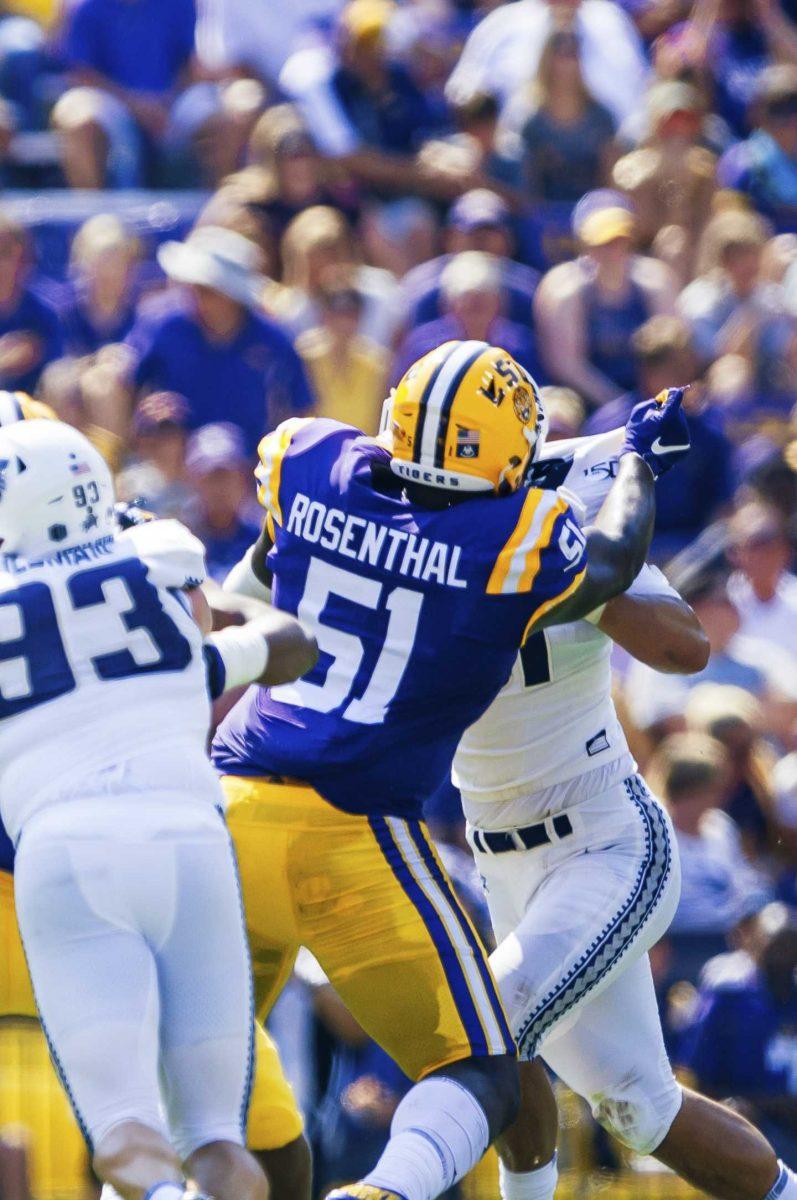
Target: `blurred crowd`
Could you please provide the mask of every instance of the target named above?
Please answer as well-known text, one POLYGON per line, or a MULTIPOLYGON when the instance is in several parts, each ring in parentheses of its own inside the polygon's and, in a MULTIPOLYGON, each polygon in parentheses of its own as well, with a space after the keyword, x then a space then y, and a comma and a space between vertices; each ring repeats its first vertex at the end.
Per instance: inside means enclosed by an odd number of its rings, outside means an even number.
MULTIPOLYGON (((186 521, 206 543, 211 576, 220 580, 256 535, 259 522, 251 478, 259 437, 287 415, 324 414, 376 432, 383 397, 415 358, 450 338, 488 339, 517 356, 541 384, 554 440, 621 426, 636 400, 685 383, 694 449, 660 484, 653 555, 694 606, 711 639, 711 661, 698 677, 665 676, 617 657, 617 696, 638 761, 673 813, 684 869, 683 898, 670 934, 654 955, 672 1054, 703 1090, 732 1100, 765 1129, 786 1161, 797 1166, 797 577, 794 573, 797 503, 797 1, 787 0, 112 0, 0 0, 0 388, 26 390, 88 433, 115 466, 121 495, 186 521), (195 195, 197 219, 170 239, 144 233, 123 215, 130 190, 195 195), (54 267, 19 197, 35 196, 39 216, 76 188, 88 217, 69 229, 68 258, 54 267)), ((323 1039, 304 1038, 293 1072, 314 1111, 322 1184, 337 1177, 340 1147, 372 1157, 404 1085, 392 1064, 353 1028, 310 962, 290 1001, 323 1039)), ((463 841, 456 795, 432 802, 429 817, 477 918, 480 902, 463 841)))

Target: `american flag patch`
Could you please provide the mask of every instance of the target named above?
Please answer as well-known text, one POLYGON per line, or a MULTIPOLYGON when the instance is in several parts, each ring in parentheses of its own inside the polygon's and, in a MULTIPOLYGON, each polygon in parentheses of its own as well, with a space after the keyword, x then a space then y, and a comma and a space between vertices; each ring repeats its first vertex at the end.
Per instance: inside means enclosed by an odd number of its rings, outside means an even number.
POLYGON ((69 459, 70 457, 69 469, 72 474, 77 476, 91 473, 91 468, 88 463, 80 461, 75 454, 70 454, 69 459))
POLYGON ((477 458, 479 454, 480 435, 478 430, 463 428, 458 428, 456 439, 456 458, 477 458))

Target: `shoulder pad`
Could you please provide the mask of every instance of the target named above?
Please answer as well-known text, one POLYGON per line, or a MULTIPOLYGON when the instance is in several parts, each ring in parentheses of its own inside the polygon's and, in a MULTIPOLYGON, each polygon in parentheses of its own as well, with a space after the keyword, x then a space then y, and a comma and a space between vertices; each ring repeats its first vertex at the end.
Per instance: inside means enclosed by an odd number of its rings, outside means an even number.
POLYGON ((131 545, 133 551, 148 567, 150 579, 157 586, 168 588, 191 588, 199 586, 206 577, 204 546, 180 521, 172 519, 157 519, 132 527, 116 536, 120 545, 131 545))
POLYGON ((38 419, 59 420, 54 410, 42 402, 34 399, 23 392, 0 391, 0 426, 6 426, 22 420, 38 419))
POLYGON ((300 461, 307 465, 321 461, 315 452, 323 447, 323 454, 331 454, 333 446, 339 446, 342 440, 361 435, 359 431, 339 421, 316 417, 301 418, 295 417, 282 422, 277 428, 262 439, 258 448, 259 462, 255 472, 258 485, 257 492, 258 500, 266 511, 269 535, 274 539, 274 527, 283 525, 283 503, 286 492, 285 469, 289 462, 293 466, 300 461))

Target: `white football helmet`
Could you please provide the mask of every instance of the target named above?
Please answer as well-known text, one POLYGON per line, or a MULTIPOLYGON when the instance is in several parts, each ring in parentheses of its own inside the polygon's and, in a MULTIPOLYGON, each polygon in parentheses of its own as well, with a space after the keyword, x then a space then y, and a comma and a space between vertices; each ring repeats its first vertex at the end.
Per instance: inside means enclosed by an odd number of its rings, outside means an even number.
POLYGON ((57 421, 20 421, 0 429, 0 552, 34 559, 114 533, 113 507, 115 498, 111 473, 104 459, 86 437, 73 427, 57 421))

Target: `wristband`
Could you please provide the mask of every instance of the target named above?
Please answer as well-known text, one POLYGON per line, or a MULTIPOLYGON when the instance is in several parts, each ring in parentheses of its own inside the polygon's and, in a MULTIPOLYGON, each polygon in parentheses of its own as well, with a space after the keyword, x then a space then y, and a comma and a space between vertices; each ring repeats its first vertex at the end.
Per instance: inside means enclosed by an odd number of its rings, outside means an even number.
POLYGON ((269 647, 263 631, 251 622, 241 626, 232 626, 209 635, 206 641, 206 646, 210 646, 223 669, 224 679, 220 686, 222 691, 250 683, 260 678, 266 669, 269 657, 269 647))

